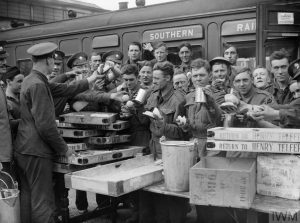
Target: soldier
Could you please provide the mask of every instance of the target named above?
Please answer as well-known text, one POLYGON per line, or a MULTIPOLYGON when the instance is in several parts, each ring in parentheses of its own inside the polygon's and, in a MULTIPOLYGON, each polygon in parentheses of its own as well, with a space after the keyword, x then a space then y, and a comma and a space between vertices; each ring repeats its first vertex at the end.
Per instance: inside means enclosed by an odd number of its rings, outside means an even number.
MULTIPOLYGON (((144 105, 148 97, 149 93, 145 93, 144 98, 146 100, 137 102, 136 103, 135 99, 141 87, 138 81, 138 67, 133 64, 125 64, 121 70, 122 77, 124 81, 124 87, 123 85, 124 90, 128 92, 129 101, 121 107, 121 113, 120 117, 123 119, 128 120, 130 123, 129 133, 131 137, 130 145, 137 146, 142 146, 147 149, 144 151, 149 151, 150 132, 149 129, 149 120, 146 116, 142 115, 144 105)), ((129 196, 129 201, 133 208, 133 212, 130 218, 126 220, 126 223, 133 222, 137 222, 138 218, 138 193, 131 193, 129 196)), ((125 131, 128 132, 128 130, 125 131)))
POLYGON ((288 52, 284 49, 279 50, 281 51, 276 51, 271 54, 270 58, 271 68, 271 72, 273 73, 275 81, 274 88, 274 92, 273 94, 278 104, 286 104, 290 103, 292 99, 292 95, 289 89, 290 79, 288 72, 289 60, 289 56, 288 52))
POLYGON ((106 76, 106 81, 105 86, 106 92, 108 92, 114 89, 122 83, 121 76, 121 70, 120 72, 123 57, 123 53, 119 51, 109 51, 103 55, 103 59, 105 62, 105 64, 103 70, 106 76))
POLYGON ((24 77, 24 76, 17 67, 10 67, 9 69, 8 67, 6 74, 5 73, 4 79, 7 85, 6 92, 7 101, 8 107, 9 112, 13 119, 20 119, 20 97, 21 85, 23 81, 24 77))
POLYGON ((167 61, 168 52, 167 45, 163 42, 158 42, 154 44, 154 55, 155 59, 151 60, 151 62, 153 65, 158 62, 163 62, 167 61))
POLYGON ((145 61, 141 61, 142 46, 141 45, 139 42, 131 42, 128 46, 128 60, 124 63, 127 64, 133 64, 137 65, 138 69, 139 70, 140 70, 144 62, 145 61))
POLYGON ((50 80, 55 77, 59 75, 63 72, 64 59, 65 55, 64 52, 60 51, 56 50, 58 51, 55 51, 54 56, 54 65, 53 70, 50 76, 49 75, 49 80, 50 80))
POLYGON ((237 61, 238 57, 237 49, 234 45, 228 44, 224 44, 224 55, 223 55, 225 59, 226 59, 232 64, 230 65, 236 66, 237 61))
POLYGON ((147 89, 151 89, 153 84, 153 67, 151 62, 147 61, 142 66, 139 72, 139 80, 142 88, 147 89))
MULTIPOLYGON (((13 145, 11 131, 11 129, 13 129, 11 118, 9 113, 8 112, 8 108, 6 96, 2 86, 0 86, 0 139, 0 164, 1 162, 3 169, 1 170, 7 172, 13 175, 12 163, 13 145)), ((1 70, 6 72, 6 66, 2 66, 0 69, 1 70)), ((1 60, 7 56, 0 58, 0 63, 1 65, 1 60)))
POLYGON ((175 90, 180 90, 184 92, 184 94, 187 94, 188 92, 188 87, 189 83, 188 78, 184 72, 180 70, 176 70, 174 74, 173 81, 173 86, 175 90))
MULTIPOLYGON (((173 65, 169 62, 165 62, 161 63, 156 63, 153 69, 153 89, 144 108, 151 111, 156 108, 160 111, 161 117, 154 115, 154 118, 150 118, 150 129, 151 133, 150 150, 156 159, 161 159, 162 157, 160 142, 159 141, 162 136, 164 136, 168 139, 182 140, 185 138, 182 130, 176 123, 176 119, 179 115, 184 116, 184 104, 185 102, 183 93, 179 91, 174 90, 172 82, 173 72, 174 74, 173 65)), ((187 210, 187 204, 184 199, 172 196, 168 196, 146 192, 141 192, 140 196, 140 222, 143 223, 147 222, 151 223, 156 221, 158 223, 166 222, 170 221, 172 223, 179 222, 183 222, 185 218, 187 210), (153 207, 155 210, 156 216, 153 215, 153 207)))
POLYGON ((214 98, 217 104, 219 105, 225 102, 224 97, 228 92, 230 87, 231 87, 230 82, 231 72, 230 74, 231 67, 230 69, 231 64, 230 61, 223 57, 215 57, 209 62, 212 70, 212 78, 211 89, 214 95, 214 98))
MULTIPOLYGON (((233 80, 233 84, 236 91, 236 95, 239 100, 244 103, 251 105, 265 105, 276 106, 277 104, 272 94, 268 93, 267 91, 259 90, 253 86, 253 80, 250 68, 242 68, 236 75, 233 80)), ((233 127, 259 127, 256 122, 252 119, 243 114, 249 111, 247 109, 240 114, 236 115, 237 119, 233 127)), ((238 152, 227 152, 227 157, 256 157, 256 153, 238 152)))
MULTIPOLYGON (((254 114, 255 119, 258 120, 266 120, 270 121, 275 120, 280 120, 280 125, 285 128, 300 128, 300 101, 298 97, 297 99, 293 100, 290 104, 284 105, 285 106, 280 105, 274 109, 269 106, 263 106, 263 110, 258 112, 254 114)), ((300 59, 297 59, 290 64, 288 68, 288 72, 291 78, 296 81, 298 86, 300 85, 300 59)))
POLYGON ((177 67, 176 68, 181 70, 185 73, 187 73, 191 71, 191 67, 192 55, 192 46, 188 42, 184 42, 180 44, 178 48, 179 50, 178 54, 180 58, 181 62, 181 64, 177 67))
POLYGON ((273 86, 273 82, 269 72, 267 69, 261 66, 259 66, 255 68, 253 72, 253 84, 254 84, 256 88, 267 91, 272 94, 273 94, 274 90, 273 86))
MULTIPOLYGON (((129 110, 133 115, 127 118, 130 122, 130 127, 131 141, 131 145, 149 147, 150 136, 149 127, 149 120, 147 120, 145 116, 143 116, 140 108, 143 106, 143 103, 140 104, 136 102, 134 107, 127 103, 128 105, 124 105, 122 109, 126 112, 129 110)), ((136 96, 140 88, 141 88, 138 82, 138 69, 136 65, 129 64, 123 66, 121 70, 122 77, 124 81, 125 85, 124 86, 124 90, 128 92, 129 101, 133 102, 136 96)), ((145 100, 147 97, 145 95, 145 100)))
POLYGON ((57 48, 56 44, 49 42, 47 43, 41 43, 34 45, 27 50, 28 54, 32 55, 33 66, 30 74, 23 81, 20 97, 21 109, 21 118, 15 144, 15 155, 18 173, 22 190, 21 193, 21 216, 22 222, 27 223, 54 222, 54 217, 55 207, 52 178, 53 160, 54 153, 69 156, 73 153, 59 134, 56 126, 54 105, 52 97, 61 96, 66 96, 88 89, 90 84, 98 78, 97 73, 91 76, 75 85, 48 83, 47 76, 52 72, 54 64, 53 53, 57 48))
POLYGON ((90 68, 91 72, 92 72, 96 71, 101 63, 101 57, 100 53, 94 52, 92 52, 90 59, 90 68))

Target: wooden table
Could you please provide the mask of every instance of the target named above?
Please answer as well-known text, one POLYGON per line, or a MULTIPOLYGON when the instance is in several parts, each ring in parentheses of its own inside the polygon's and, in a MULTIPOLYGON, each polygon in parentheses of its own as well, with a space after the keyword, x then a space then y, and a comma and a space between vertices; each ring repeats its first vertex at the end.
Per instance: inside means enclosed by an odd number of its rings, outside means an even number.
MULTIPOLYGON (((290 200, 276 197, 266 196, 256 194, 255 198, 250 209, 247 209, 247 223, 258 223, 258 212, 262 213, 273 214, 277 215, 279 218, 279 213, 293 218, 295 215, 300 213, 300 200, 290 200)), ((143 190, 155 193, 180 197, 184 198, 189 199, 189 192, 175 192, 169 191, 166 187, 164 181, 157 183, 147 187, 143 188, 143 190)))
POLYGON ((62 220, 63 223, 73 223, 80 222, 97 217, 98 217, 104 214, 110 214, 112 222, 115 223, 116 221, 116 210, 118 203, 119 199, 115 198, 111 198, 111 205, 80 215, 70 218, 69 213, 69 201, 68 197, 69 193, 68 194, 69 189, 65 187, 65 181, 64 174, 69 173, 89 168, 96 166, 96 165, 81 166, 66 164, 58 163, 54 163, 54 168, 53 170, 55 178, 56 183, 55 188, 57 195, 60 199, 62 220))

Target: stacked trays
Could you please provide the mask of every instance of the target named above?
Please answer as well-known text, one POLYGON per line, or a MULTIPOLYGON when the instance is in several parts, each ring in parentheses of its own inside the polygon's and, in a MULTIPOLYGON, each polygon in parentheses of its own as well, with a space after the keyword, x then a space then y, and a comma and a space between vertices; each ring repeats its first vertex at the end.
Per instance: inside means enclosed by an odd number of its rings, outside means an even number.
POLYGON ((60 116, 59 121, 57 120, 58 131, 67 143, 68 147, 76 151, 76 155, 70 157, 60 156, 56 156, 56 162, 61 163, 79 165, 88 165, 131 157, 133 157, 138 154, 144 153, 144 147, 134 146, 129 145, 131 135, 119 134, 119 132, 130 127, 128 121, 117 120, 117 113, 91 112, 76 112, 65 114, 60 116))

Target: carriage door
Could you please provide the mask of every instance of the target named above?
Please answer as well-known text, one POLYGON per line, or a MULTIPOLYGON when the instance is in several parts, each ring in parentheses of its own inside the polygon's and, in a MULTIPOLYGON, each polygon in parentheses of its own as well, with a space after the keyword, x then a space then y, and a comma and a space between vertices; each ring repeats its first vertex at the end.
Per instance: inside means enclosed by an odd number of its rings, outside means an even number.
POLYGON ((274 5, 266 4, 259 4, 257 8, 257 29, 258 31, 256 35, 257 39, 256 46, 256 56, 258 59, 258 64, 260 65, 270 67, 269 56, 275 51, 285 48, 289 52, 291 56, 291 60, 295 60, 296 58, 300 58, 299 48, 300 46, 300 2, 297 3, 290 3, 272 4, 274 5))

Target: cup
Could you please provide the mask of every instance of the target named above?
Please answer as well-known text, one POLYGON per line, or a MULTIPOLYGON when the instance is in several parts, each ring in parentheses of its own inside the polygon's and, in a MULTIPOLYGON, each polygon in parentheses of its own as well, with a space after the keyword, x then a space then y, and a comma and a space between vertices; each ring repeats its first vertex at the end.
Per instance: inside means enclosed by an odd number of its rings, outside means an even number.
POLYGON ((200 86, 196 87, 195 92, 195 102, 198 103, 205 103, 206 101, 206 97, 203 91, 202 87, 198 87, 200 86))
POLYGON ((233 127, 233 125, 235 114, 224 114, 223 128, 224 127, 233 127))
POLYGON ((133 100, 135 102, 139 104, 143 104, 145 102, 147 91, 144 89, 140 88, 136 96, 133 100))

